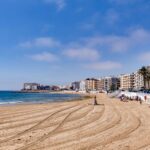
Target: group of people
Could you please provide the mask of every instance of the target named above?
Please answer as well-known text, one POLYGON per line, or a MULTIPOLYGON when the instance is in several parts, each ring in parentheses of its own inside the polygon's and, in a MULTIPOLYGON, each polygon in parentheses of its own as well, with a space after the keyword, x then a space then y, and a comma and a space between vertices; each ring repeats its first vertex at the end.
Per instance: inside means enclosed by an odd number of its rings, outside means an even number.
POLYGON ((138 102, 140 102, 140 104, 142 104, 142 100, 139 96, 131 97, 123 95, 121 95, 120 98, 120 100, 124 102, 128 102, 128 100, 133 101, 134 100, 138 102))
MULTIPOLYGON (((141 97, 138 96, 130 97, 123 94, 120 96, 120 101, 127 102, 130 100, 131 101, 136 101, 140 103, 141 105, 143 101, 142 101, 141 97)), ((97 101, 97 97, 95 96, 94 98, 93 105, 98 105, 97 101)), ((147 96, 144 96, 144 100, 147 101, 147 96)))

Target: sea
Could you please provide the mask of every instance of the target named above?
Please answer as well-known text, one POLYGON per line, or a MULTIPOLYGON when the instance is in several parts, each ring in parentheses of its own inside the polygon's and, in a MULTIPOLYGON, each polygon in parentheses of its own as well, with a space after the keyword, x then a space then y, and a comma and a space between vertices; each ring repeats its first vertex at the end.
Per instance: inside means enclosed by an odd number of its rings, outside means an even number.
POLYGON ((39 103, 54 102, 69 101, 81 98, 81 95, 75 94, 60 94, 44 93, 24 93, 13 91, 0 91, 0 105, 8 104, 12 104, 27 103, 39 103))

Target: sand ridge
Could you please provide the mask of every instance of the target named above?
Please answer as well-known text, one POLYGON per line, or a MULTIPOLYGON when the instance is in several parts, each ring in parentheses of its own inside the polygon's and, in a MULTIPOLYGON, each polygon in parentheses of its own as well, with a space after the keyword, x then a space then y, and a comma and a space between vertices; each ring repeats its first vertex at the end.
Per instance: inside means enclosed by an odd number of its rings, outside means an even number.
POLYGON ((137 149, 150 150, 150 140, 149 142, 150 134, 150 108, 146 104, 141 105, 136 102, 129 102, 125 103, 120 101, 116 99, 111 99, 103 94, 98 94, 98 97, 97 97, 99 105, 95 106, 91 105, 92 100, 78 101, 68 102, 41 104, 20 105, 12 106, 0 106, 0 150, 79 150, 89 150, 93 149, 106 150, 139 150, 137 149))

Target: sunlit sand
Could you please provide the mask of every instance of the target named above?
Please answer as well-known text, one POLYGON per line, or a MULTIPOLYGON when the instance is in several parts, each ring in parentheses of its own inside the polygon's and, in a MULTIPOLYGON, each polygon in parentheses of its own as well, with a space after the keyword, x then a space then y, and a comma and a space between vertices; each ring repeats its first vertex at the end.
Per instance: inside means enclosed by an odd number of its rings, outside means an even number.
POLYGON ((106 150, 125 150, 150 149, 150 109, 147 105, 143 104, 142 106, 136 102, 130 102, 124 103, 117 100, 108 98, 105 94, 99 94, 97 98, 99 105, 91 105, 92 100, 66 102, 43 104, 36 104, 9 106, 0 106, 0 150, 73 150, 84 149, 89 150, 93 149, 106 150))

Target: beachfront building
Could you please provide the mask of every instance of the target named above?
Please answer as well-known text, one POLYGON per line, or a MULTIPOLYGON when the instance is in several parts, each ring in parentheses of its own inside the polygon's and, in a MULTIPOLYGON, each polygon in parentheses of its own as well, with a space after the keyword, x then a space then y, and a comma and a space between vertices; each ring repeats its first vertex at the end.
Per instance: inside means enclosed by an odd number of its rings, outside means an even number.
POLYGON ((134 89, 136 90, 140 90, 144 88, 144 79, 142 75, 138 73, 138 71, 134 73, 134 89))
POLYGON ((104 82, 105 82, 104 78, 100 78, 99 80, 98 89, 100 91, 104 90, 104 82))
POLYGON ((99 90, 99 80, 94 78, 87 78, 85 81, 85 87, 87 91, 95 91, 99 90))
POLYGON ((60 87, 55 85, 52 85, 51 88, 52 91, 60 91, 60 87))
POLYGON ((24 83, 24 88, 22 89, 27 90, 38 90, 40 86, 40 84, 34 83, 24 83))
POLYGON ((123 90, 127 90, 134 89, 134 73, 130 74, 124 74, 120 76, 120 84, 122 85, 119 87, 123 90))
POLYGON ((80 82, 78 81, 74 82, 72 84, 72 90, 78 91, 80 88, 80 82))
POLYGON ((80 80, 79 90, 82 91, 86 91, 86 84, 84 80, 82 80, 81 82, 80 80))
POLYGON ((58 87, 62 90, 71 90, 72 88, 72 83, 69 84, 60 86, 58 87))
MULTIPOLYGON (((150 89, 150 80, 149 79, 146 81, 146 89, 150 89)), ((148 72, 150 72, 150 66, 145 67, 147 68, 148 72)), ((150 78, 150 77, 149 77, 150 78)))
POLYGON ((106 77, 102 80, 104 80, 104 90, 107 91, 111 91, 118 90, 120 86, 120 78, 116 77, 106 77))
POLYGON ((51 90, 51 86, 47 85, 41 85, 37 88, 40 90, 50 91, 51 90))

